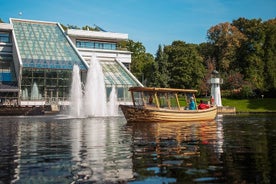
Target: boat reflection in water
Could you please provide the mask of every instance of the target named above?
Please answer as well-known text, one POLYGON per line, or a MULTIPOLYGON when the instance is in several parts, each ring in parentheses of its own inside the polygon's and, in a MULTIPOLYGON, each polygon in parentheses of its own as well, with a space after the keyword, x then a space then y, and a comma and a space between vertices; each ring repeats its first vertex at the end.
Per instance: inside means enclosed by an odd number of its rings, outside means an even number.
POLYGON ((220 122, 212 121, 207 122, 196 122, 156 123, 128 123, 127 126, 132 133, 133 145, 133 168, 136 176, 135 181, 162 182, 166 183, 173 182, 182 183, 194 181, 205 182, 222 181, 221 164, 219 158, 222 151, 223 137, 222 130, 222 126, 220 122), (147 178, 146 181, 142 178, 147 178))

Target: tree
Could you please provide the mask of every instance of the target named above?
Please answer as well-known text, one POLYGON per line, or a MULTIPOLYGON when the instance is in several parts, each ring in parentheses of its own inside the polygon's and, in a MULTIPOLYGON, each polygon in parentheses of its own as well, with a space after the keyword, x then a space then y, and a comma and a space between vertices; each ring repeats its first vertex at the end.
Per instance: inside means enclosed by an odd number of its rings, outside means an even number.
POLYGON ((264 58, 265 66, 264 64, 265 84, 266 88, 271 90, 275 92, 276 88, 276 19, 271 19, 273 20, 268 20, 268 21, 264 23, 265 31, 265 35, 264 50, 264 58))
POLYGON ((145 53, 143 58, 144 58, 143 60, 142 79, 143 77, 142 83, 143 81, 143 85, 148 86, 150 85, 150 81, 152 80, 153 76, 153 67, 152 67, 154 64, 154 59, 153 55, 149 53, 145 53))
POLYGON ((147 85, 148 77, 149 79, 152 75, 151 67, 154 61, 154 57, 151 54, 147 53, 145 48, 142 44, 141 42, 135 42, 132 40, 126 40, 128 41, 123 41, 119 43, 118 47, 121 48, 127 48, 127 50, 132 52, 132 60, 130 70, 136 78, 146 85, 147 85))
POLYGON ((159 45, 158 48, 155 59, 155 61, 152 66, 152 71, 151 81, 150 85, 152 86, 161 87, 168 87, 169 76, 168 67, 168 58, 166 54, 165 54, 161 45, 159 45))
POLYGON ((209 43, 202 43, 198 45, 198 50, 204 62, 203 63, 205 68, 205 72, 204 77, 201 82, 200 85, 199 89, 201 94, 203 94, 208 95, 210 92, 210 85, 209 80, 211 79, 212 73, 216 68, 216 66, 214 54, 215 49, 213 45, 209 43))
POLYGON ((244 84, 245 84, 243 79, 243 75, 240 72, 236 71, 231 71, 228 76, 226 80, 225 80, 223 85, 225 86, 224 89, 228 89, 232 90, 237 89, 241 89, 244 84))
POLYGON ((67 28, 70 29, 81 29, 79 27, 75 25, 71 25, 67 24, 67 28))
POLYGON ((236 68, 235 64, 236 62, 236 51, 241 45, 242 41, 246 39, 246 37, 234 26, 227 22, 225 23, 221 23, 217 25, 210 28, 207 33, 207 37, 209 41, 209 43, 213 45, 214 49, 214 56, 216 63, 217 70, 218 70, 222 73, 226 73, 230 70, 236 68))
POLYGON ((237 54, 237 58, 239 59, 239 67, 246 80, 251 82, 253 89, 265 90, 264 79, 264 62, 263 60, 264 56, 264 52, 263 47, 265 40, 265 34, 261 19, 254 19, 250 20, 243 18, 238 19, 233 21, 233 25, 239 29, 246 38, 243 42, 242 45, 237 54))
POLYGON ((87 26, 83 26, 82 29, 83 30, 97 31, 100 31, 99 28, 96 27, 96 28, 86 25, 87 26))
POLYGON ((170 87, 181 88, 198 88, 202 79, 203 79, 205 71, 202 58, 199 54, 196 45, 190 44, 186 44, 185 42, 181 41, 175 41, 169 46, 165 46, 164 51, 168 56, 168 67, 170 79, 169 82, 170 87))
POLYGON ((69 25, 68 23, 66 27, 64 24, 61 24, 61 28, 62 26, 63 30, 67 31, 65 30, 69 29, 80 29, 80 28, 74 25, 69 25))

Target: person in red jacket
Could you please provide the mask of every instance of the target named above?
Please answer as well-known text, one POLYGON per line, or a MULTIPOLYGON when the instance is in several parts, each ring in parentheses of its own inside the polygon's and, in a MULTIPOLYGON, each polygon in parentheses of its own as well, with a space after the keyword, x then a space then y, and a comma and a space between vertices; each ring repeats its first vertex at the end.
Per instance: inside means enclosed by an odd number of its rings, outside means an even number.
POLYGON ((210 106, 202 102, 204 101, 200 100, 200 104, 198 105, 198 109, 208 109, 210 106))

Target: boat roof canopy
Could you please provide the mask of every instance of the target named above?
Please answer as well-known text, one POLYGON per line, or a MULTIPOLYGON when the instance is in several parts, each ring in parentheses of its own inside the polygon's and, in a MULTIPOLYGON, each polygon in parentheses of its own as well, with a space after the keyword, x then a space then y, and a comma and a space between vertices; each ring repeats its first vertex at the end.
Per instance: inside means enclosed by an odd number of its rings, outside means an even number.
POLYGON ((131 87, 130 86, 129 91, 134 92, 161 92, 165 93, 169 92, 174 93, 172 92, 183 93, 196 93, 197 91, 198 90, 190 89, 185 89, 169 88, 163 88, 147 87, 140 87, 136 86, 138 87, 131 87))

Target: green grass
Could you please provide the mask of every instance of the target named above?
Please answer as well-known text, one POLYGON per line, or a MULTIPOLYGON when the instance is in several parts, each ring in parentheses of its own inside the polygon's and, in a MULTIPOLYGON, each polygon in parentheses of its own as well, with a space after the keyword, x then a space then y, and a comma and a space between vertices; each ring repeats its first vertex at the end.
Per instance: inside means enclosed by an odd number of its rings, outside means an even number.
POLYGON ((237 112, 275 112, 276 114, 276 98, 269 98, 259 99, 261 98, 255 99, 234 99, 222 98, 222 105, 224 106, 228 106, 235 107, 237 112))

